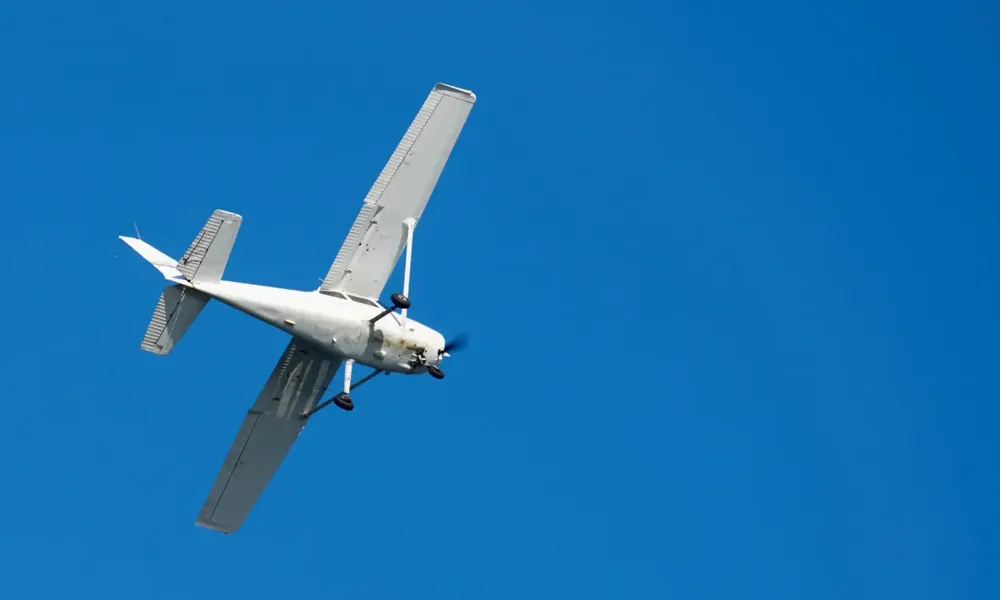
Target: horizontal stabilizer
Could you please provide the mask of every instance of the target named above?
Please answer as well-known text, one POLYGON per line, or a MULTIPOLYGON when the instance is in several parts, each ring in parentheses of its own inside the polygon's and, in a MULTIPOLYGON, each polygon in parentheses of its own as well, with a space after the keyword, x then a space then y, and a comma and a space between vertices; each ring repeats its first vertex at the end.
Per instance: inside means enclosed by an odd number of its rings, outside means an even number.
POLYGON ((210 299, 208 295, 188 287, 177 285, 170 285, 163 290, 141 344, 141 349, 159 355, 165 355, 169 353, 210 299))
POLYGON ((231 212, 218 209, 212 213, 210 218, 188 249, 177 263, 177 268, 189 281, 212 283, 220 281, 232 250, 234 242, 242 221, 241 216, 231 212))

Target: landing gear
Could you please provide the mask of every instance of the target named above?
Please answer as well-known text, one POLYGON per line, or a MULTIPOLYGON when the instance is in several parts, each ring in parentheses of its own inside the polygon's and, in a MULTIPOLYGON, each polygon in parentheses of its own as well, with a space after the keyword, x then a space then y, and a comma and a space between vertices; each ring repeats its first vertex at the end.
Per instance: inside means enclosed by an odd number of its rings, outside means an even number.
POLYGON ((334 404, 340 408, 346 411, 352 411, 354 408, 354 404, 352 400, 349 395, 343 394, 338 394, 332 399, 334 404))
POLYGON ((429 374, 433 377, 440 380, 444 378, 445 376, 444 372, 438 367, 433 365, 427 367, 429 374))
POLYGON ((411 305, 409 299, 404 295, 400 293, 393 293, 390 298, 395 308, 404 309, 408 309, 411 305))
POLYGON ((319 404, 309 411, 305 412, 299 416, 303 419, 307 419, 327 406, 333 404, 346 411, 352 411, 354 408, 354 403, 350 395, 350 391, 366 383, 372 379, 385 372, 382 370, 375 370, 370 373, 356 382, 352 383, 351 379, 352 375, 354 360, 349 360, 344 362, 344 391, 319 404))
POLYGON ((409 299, 404 294, 398 293, 393 293, 390 297, 393 306, 385 309, 380 313, 368 321, 370 324, 374 325, 375 323, 391 313, 396 309, 402 309, 405 316, 405 311, 411 306, 409 299))

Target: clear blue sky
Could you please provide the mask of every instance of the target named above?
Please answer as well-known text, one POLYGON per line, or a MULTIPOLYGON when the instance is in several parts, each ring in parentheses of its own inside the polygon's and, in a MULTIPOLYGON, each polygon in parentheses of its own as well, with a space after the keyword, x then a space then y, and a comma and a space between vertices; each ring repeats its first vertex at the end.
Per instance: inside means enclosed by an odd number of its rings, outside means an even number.
POLYGON ((998 250, 998 4, 994 2, 535 2, 444 2, 433 3, 261 3, 6 2, 0 5, 0 168, 4 402, 0 450, 5 457, 0 496, 0 597, 59 598, 90 591, 108 598, 996 598, 998 559, 998 250), (473 344, 450 363, 447 379, 390 377, 359 390, 353 414, 331 409, 310 424, 241 532, 225 537, 192 524, 236 430, 284 346, 286 336, 221 305, 210 305, 170 357, 154 357, 138 347, 163 281, 115 237, 138 224, 144 238, 171 254, 181 253, 215 207, 245 216, 227 277, 311 290, 331 262, 366 192, 429 90, 438 80, 473 89, 480 97, 422 221, 415 247, 413 316, 450 334, 467 330, 473 344))

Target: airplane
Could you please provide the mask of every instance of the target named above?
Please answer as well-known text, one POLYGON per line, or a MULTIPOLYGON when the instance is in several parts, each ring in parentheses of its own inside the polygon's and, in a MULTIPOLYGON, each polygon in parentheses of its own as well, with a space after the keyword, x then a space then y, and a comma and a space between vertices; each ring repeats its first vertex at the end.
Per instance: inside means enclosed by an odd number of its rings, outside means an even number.
POLYGON ((138 237, 118 236, 162 274, 167 280, 139 348, 157 355, 168 355, 207 303, 212 298, 290 334, 290 340, 241 426, 194 524, 226 534, 239 530, 308 421, 331 403, 344 410, 353 410, 352 391, 382 373, 426 374, 443 379, 442 362, 465 344, 464 336, 447 341, 441 333, 408 317, 410 275, 414 233, 432 192, 477 98, 472 92, 439 82, 434 86, 367 195, 339 251, 317 290, 301 291, 223 280, 223 275, 243 217, 221 209, 215 211, 179 260, 174 260, 138 237), (405 249, 403 291, 391 294, 388 306, 378 299, 405 249), (339 368, 343 368, 343 391, 319 403, 339 368), (352 380, 354 364, 368 366, 372 371, 357 381, 352 380))

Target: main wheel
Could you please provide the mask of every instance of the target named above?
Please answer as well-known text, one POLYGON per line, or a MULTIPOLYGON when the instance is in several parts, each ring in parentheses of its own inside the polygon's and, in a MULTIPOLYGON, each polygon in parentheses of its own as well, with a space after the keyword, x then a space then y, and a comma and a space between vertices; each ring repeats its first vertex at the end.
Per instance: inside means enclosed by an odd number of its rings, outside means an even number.
POLYGON ((400 293, 393 293, 390 297, 394 307, 401 309, 408 309, 410 306, 410 302, 407 297, 400 293))
POLYGON ((428 366, 428 371, 433 378, 439 379, 443 379, 445 376, 444 372, 440 368, 436 366, 428 366))
POLYGON ((343 394, 339 394, 333 398, 333 403, 343 410, 350 411, 354 409, 354 404, 352 400, 349 396, 343 394))

